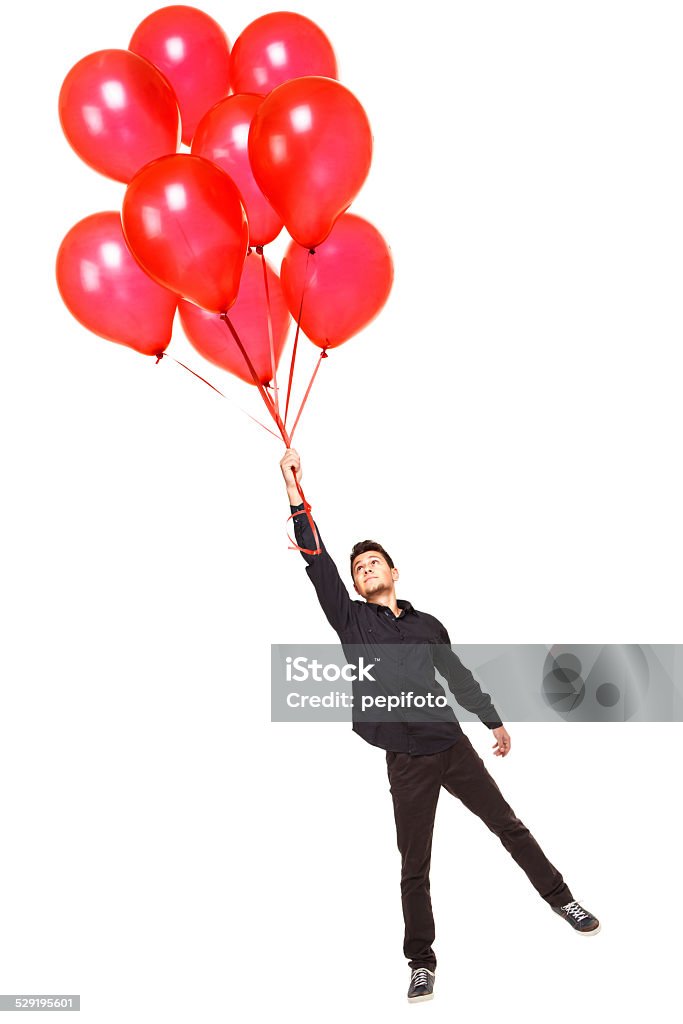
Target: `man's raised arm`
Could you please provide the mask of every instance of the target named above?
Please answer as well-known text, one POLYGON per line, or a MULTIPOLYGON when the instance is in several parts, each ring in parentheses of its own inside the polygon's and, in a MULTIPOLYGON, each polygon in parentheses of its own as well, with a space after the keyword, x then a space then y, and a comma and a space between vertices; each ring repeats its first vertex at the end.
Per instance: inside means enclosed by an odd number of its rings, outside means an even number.
POLYGON ((306 571, 314 586, 321 606, 332 628, 340 634, 346 629, 350 621, 352 601, 335 564, 327 551, 321 538, 317 522, 315 524, 319 543, 317 543, 307 517, 294 478, 300 483, 302 475, 300 457, 295 449, 289 448, 285 452, 280 464, 286 486, 291 512, 302 512, 293 518, 296 543, 302 548, 314 550, 319 546, 322 550, 320 554, 314 555, 301 551, 302 556, 307 564, 306 571))

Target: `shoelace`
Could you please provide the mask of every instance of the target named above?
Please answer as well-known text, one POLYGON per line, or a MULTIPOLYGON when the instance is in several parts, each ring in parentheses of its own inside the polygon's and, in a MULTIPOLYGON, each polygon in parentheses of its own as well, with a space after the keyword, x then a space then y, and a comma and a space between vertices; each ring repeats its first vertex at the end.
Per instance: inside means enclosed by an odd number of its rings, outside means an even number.
POLYGON ((428 971, 424 967, 419 969, 415 969, 412 976, 412 983, 417 986, 418 985, 426 985, 428 980, 428 971))
POLYGON ((565 912, 573 917, 578 921, 580 921, 589 916, 588 914, 581 906, 578 902, 574 901, 562 907, 565 912))

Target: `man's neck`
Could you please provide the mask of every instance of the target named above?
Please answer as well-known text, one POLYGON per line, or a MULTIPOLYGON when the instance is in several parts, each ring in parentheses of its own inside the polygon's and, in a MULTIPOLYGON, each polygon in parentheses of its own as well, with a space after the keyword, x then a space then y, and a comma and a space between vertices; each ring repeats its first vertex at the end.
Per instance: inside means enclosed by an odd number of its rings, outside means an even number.
POLYGON ((367 603, 376 604, 387 607, 391 610, 395 617, 399 616, 400 611, 394 590, 390 593, 381 593, 374 595, 372 599, 367 599, 367 603))

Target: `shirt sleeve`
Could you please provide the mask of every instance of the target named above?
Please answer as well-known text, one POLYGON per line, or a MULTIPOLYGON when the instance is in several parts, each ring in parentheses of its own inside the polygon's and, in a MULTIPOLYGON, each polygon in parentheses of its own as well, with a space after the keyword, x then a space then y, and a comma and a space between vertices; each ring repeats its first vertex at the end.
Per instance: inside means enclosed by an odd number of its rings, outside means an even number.
POLYGON ((460 705, 478 717, 490 729, 498 728, 503 724, 492 702, 490 695, 483 692, 469 669, 464 666, 451 647, 448 633, 444 625, 440 624, 441 642, 433 645, 434 665, 447 681, 449 688, 460 705))
MULTIPOLYGON (((316 521, 315 525, 322 553, 314 555, 302 551, 301 554, 307 564, 306 571, 314 587, 321 606, 332 628, 338 633, 343 632, 349 624, 352 612, 352 602, 347 589, 341 578, 336 565, 326 549, 316 521)), ((315 550, 317 546, 308 518, 303 512, 304 507, 303 503, 296 506, 290 505, 291 513, 302 511, 302 514, 293 517, 295 538, 300 547, 315 550)))

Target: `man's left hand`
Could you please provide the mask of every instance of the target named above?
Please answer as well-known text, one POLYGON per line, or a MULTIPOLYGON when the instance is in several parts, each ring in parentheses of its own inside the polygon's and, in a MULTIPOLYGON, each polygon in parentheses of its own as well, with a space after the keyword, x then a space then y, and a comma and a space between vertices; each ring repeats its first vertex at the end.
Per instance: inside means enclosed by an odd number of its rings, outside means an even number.
POLYGON ((510 751, 511 744, 510 737, 504 726, 502 726, 492 730, 493 735, 496 737, 496 742, 493 746, 495 756, 506 756, 510 751))

